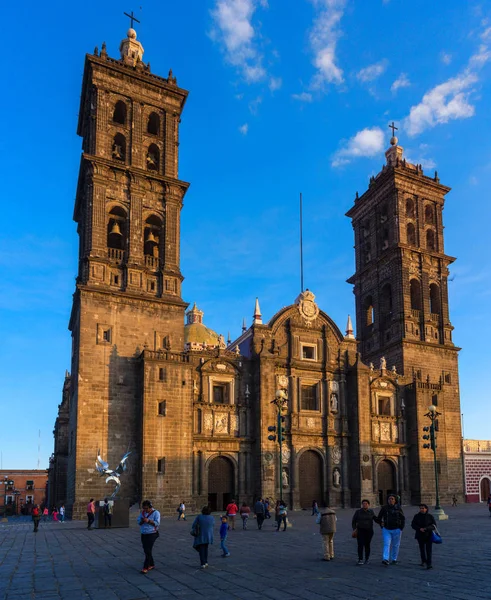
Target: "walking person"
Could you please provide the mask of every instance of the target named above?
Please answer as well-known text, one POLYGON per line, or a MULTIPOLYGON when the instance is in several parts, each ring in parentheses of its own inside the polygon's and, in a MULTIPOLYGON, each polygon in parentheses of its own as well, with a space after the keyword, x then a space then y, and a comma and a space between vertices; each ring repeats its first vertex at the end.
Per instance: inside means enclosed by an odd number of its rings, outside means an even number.
POLYGON ((31 513, 34 526, 33 532, 37 533, 38 531, 39 524, 41 517, 41 510, 38 504, 36 504, 32 510, 32 513, 31 513))
POLYGON ((323 553, 323 560, 326 561, 334 560, 334 537, 336 530, 336 515, 334 509, 327 507, 321 510, 317 516, 316 523, 320 525, 320 533, 322 537, 323 553))
POLYGON ((65 522, 65 507, 63 503, 60 507, 59 512, 61 524, 65 522))
POLYGON ((318 504, 316 500, 313 500, 312 505, 312 515, 310 516, 314 516, 318 515, 319 511, 318 504))
POLYGON ((284 501, 281 501, 279 505, 278 512, 277 528, 276 531, 279 531, 281 524, 282 522, 284 526, 282 531, 286 531, 287 527, 287 510, 286 505, 284 501))
POLYGON ((456 507, 457 505, 457 498, 455 494, 452 497, 452 507, 456 507))
POLYGON ((47 522, 49 519, 49 510, 46 505, 44 509, 42 512, 43 518, 43 522, 47 522))
POLYGON ((235 499, 232 499, 230 503, 227 505, 226 510, 227 515, 231 525, 232 530, 235 530, 235 518, 238 512, 238 508, 236 502, 235 504, 235 499))
POLYGON ((382 507, 376 520, 380 525, 382 529, 383 543, 383 558, 382 563, 385 565, 396 565, 398 561, 398 555, 400 546, 402 531, 405 525, 405 517, 401 507, 397 504, 395 495, 388 495, 388 504, 382 507))
POLYGON ((53 507, 52 513, 53 521, 55 522, 59 522, 58 517, 58 511, 56 507, 57 506, 53 507))
POLYGON ((87 529, 90 530, 92 529, 92 524, 94 523, 95 517, 95 510, 96 512, 94 500, 95 499, 91 498, 87 506, 87 512, 88 524, 87 529))
POLYGON ((249 518, 250 514, 250 509, 244 501, 240 509, 240 515, 242 519, 243 525, 243 530, 247 530, 247 522, 249 518))
POLYGON ((105 498, 104 501, 103 509, 104 521, 104 528, 108 528, 107 527, 111 528, 112 524, 112 515, 113 509, 111 504, 108 500, 108 498, 105 498))
POLYGON ((374 533, 373 524, 376 517, 373 510, 370 507, 370 502, 365 499, 362 502, 362 507, 355 511, 352 520, 353 537, 356 537, 358 549, 358 565, 368 564, 369 562, 371 541, 374 533), (363 562, 363 552, 365 552, 365 559, 363 562))
POLYGON ((144 564, 141 573, 145 575, 149 571, 155 568, 155 565, 152 553, 153 546, 159 535, 158 529, 160 525, 160 513, 153 508, 152 504, 149 500, 145 500, 142 504, 142 509, 137 521, 140 526, 141 540, 145 556, 144 564))
POLYGON ((185 511, 186 509, 184 501, 182 501, 179 506, 178 509, 178 521, 182 519, 182 520, 186 520, 185 511))
POLYGON ((254 507, 254 512, 256 516, 257 524, 258 529, 261 530, 265 517, 266 509, 262 499, 258 499, 255 504, 254 507))
POLYGON ((196 517, 192 524, 191 533, 194 537, 193 546, 195 550, 199 553, 201 569, 206 569, 208 566, 208 550, 209 544, 213 544, 214 538, 213 534, 214 526, 214 519, 211 515, 209 506, 204 506, 202 509, 201 514, 196 517))
POLYGON ((418 542, 420 551, 421 561, 421 566, 426 566, 427 569, 432 569, 432 533, 436 528, 436 522, 433 516, 428 511, 428 506, 425 504, 419 504, 419 512, 414 517, 410 526, 415 530, 415 538, 418 542))
POLYGON ((228 519, 226 515, 221 517, 221 524, 219 532, 220 536, 220 547, 222 551, 222 557, 229 557, 230 553, 226 545, 228 533, 228 519))

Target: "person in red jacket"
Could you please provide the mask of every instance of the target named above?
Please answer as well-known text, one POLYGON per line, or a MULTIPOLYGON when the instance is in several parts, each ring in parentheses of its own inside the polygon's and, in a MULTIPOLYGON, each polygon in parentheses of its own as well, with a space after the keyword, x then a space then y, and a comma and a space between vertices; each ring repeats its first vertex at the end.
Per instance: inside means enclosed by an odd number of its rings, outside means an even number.
POLYGON ((41 516, 41 511, 39 505, 36 504, 32 510, 32 518, 34 525, 34 532, 37 532, 41 516))
POLYGON ((235 530, 235 518, 238 512, 238 508, 236 502, 235 504, 235 499, 231 499, 231 503, 228 504, 226 508, 226 512, 230 522, 232 530, 235 530))

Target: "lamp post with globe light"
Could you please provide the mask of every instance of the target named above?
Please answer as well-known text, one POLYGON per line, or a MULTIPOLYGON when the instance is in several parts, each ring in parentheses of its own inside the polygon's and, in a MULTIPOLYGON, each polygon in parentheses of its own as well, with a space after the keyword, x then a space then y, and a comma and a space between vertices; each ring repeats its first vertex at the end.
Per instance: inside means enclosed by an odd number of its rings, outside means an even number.
POLYGON ((430 449, 433 451, 435 482, 435 491, 436 495, 434 517, 439 520, 446 520, 448 517, 440 506, 438 473, 437 454, 436 433, 437 429, 436 425, 438 417, 442 414, 437 411, 436 406, 432 404, 432 405, 428 407, 428 412, 424 416, 430 419, 431 423, 430 427, 423 427, 424 432, 423 439, 428 441, 423 444, 423 448, 430 449))
POLYGON ((282 411, 286 410, 288 402, 288 397, 287 392, 283 389, 278 389, 275 395, 275 399, 270 402, 275 405, 277 409, 277 426, 268 426, 268 431, 273 432, 277 432, 275 436, 272 432, 268 437, 269 441, 273 441, 277 440, 279 445, 279 465, 278 480, 280 497, 280 501, 283 501, 283 484, 282 480, 283 472, 283 466, 282 447, 284 430, 283 425, 285 418, 282 414, 282 411))

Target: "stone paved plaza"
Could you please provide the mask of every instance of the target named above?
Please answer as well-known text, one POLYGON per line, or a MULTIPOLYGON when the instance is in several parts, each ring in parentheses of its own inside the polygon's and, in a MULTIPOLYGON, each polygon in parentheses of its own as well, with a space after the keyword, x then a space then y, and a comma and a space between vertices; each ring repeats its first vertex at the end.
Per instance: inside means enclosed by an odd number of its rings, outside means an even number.
MULTIPOLYGON (((350 538, 352 510, 338 510, 338 531, 335 538, 335 561, 326 563, 321 560, 321 540, 313 518, 306 512, 289 514, 293 525, 285 533, 273 531, 272 520, 266 522, 262 531, 257 530, 255 521, 251 520, 247 531, 237 530, 229 533, 230 558, 221 559, 217 536, 210 552, 210 569, 201 572, 197 553, 192 548, 192 538, 189 533, 191 521, 183 522, 168 518, 163 520, 160 537, 155 546, 156 569, 145 576, 139 573, 143 557, 138 528, 87 531, 83 522, 41 523, 39 533, 33 534, 31 523, 0 524, 0 598, 10 600, 34 599, 39 600, 134 600, 147 598, 224 599, 272 599, 276 600, 333 598, 340 599, 470 599, 491 598, 491 520, 484 505, 467 505, 455 508, 444 508, 451 518, 439 525, 445 543, 434 548, 434 570, 421 570, 413 529, 406 528, 403 534, 399 565, 386 567, 381 564, 381 536, 377 526, 372 549, 373 559, 370 565, 356 566, 356 542, 350 538)), ((412 518, 418 509, 405 506, 406 516, 412 518)))

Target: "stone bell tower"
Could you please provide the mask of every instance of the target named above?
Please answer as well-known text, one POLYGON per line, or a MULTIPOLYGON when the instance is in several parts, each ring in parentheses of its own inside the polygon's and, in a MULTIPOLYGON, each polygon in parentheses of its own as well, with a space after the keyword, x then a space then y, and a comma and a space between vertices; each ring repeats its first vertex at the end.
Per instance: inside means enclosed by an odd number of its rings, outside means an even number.
POLYGON ((395 366, 399 375, 401 408, 407 421, 407 451, 409 459, 410 487, 412 502, 433 501, 435 493, 432 452, 422 448, 422 428, 430 422, 424 415, 432 403, 441 414, 438 425, 438 467, 440 482, 440 493, 443 499, 462 492, 461 416, 459 391, 458 350, 451 339, 453 330, 449 314, 448 287, 449 266, 455 259, 444 252, 443 212, 445 196, 451 189, 441 184, 436 171, 433 177, 425 176, 421 165, 410 164, 403 157, 403 149, 394 135, 386 154, 386 163, 378 175, 371 177, 368 190, 360 196, 347 214, 352 220, 355 237, 356 272, 348 281, 353 284, 356 300, 357 332, 360 351, 364 362, 378 364, 384 356, 388 367, 395 366))
POLYGON ((94 459, 98 450, 111 467, 116 467, 123 454, 132 450, 122 494, 130 500, 138 496, 140 487, 138 446, 141 424, 141 405, 138 358, 143 349, 184 349, 184 313, 186 306, 181 297, 180 244, 180 213, 188 183, 178 180, 179 122, 188 92, 178 87, 171 70, 167 79, 151 73, 150 64, 143 62, 143 47, 131 27, 120 45, 120 57, 110 58, 104 42, 102 49, 86 56, 77 133, 82 137, 82 153, 74 215, 79 236, 79 267, 69 328, 73 338, 68 489, 67 504, 72 505, 75 514, 83 513, 89 497, 100 498, 107 494, 107 488, 94 470, 94 459))

